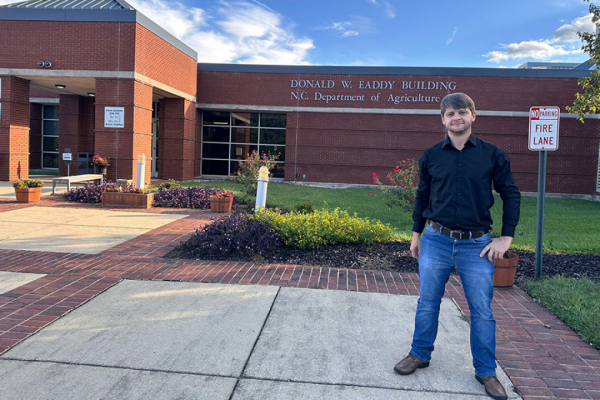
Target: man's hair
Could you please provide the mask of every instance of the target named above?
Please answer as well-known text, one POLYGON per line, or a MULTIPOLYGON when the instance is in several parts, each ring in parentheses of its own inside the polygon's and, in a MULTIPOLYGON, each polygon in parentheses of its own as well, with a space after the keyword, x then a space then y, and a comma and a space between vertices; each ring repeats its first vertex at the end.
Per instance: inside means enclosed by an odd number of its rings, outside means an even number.
POLYGON ((473 113, 475 113, 475 106, 473 100, 467 95, 463 93, 458 92, 456 93, 449 94, 442 99, 441 104, 441 114, 444 115, 447 108, 451 107, 456 110, 461 109, 469 109, 473 113))

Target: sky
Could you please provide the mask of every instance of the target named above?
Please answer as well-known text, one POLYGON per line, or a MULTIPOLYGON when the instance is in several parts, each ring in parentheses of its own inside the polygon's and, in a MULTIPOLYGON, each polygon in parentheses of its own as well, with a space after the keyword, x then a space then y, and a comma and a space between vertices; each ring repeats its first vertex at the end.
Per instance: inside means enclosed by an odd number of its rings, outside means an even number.
MULTIPOLYGON (((512 68, 526 62, 583 62, 589 58, 580 50, 581 42, 576 31, 594 31, 587 3, 582 0, 506 0, 502 2, 486 2, 479 0, 439 1, 361 0, 126 0, 131 5, 198 52, 198 62, 297 65, 394 66, 490 67, 512 68)), ((15 2, 11 0, 0 0, 0 5, 15 2)))

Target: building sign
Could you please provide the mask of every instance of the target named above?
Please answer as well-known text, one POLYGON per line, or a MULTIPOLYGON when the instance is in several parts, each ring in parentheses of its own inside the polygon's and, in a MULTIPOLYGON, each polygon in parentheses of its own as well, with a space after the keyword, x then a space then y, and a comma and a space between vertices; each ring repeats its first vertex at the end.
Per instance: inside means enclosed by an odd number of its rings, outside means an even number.
POLYGON ((105 115, 104 128, 124 128, 124 107, 105 107, 105 115))
POLYGON ((559 107, 552 106, 554 107, 530 107, 530 113, 529 136, 529 150, 536 151, 554 151, 558 149, 559 134, 559 127, 560 111, 559 107))
POLYGON ((340 80, 292 79, 290 83, 291 92, 290 99, 299 101, 308 100, 323 102, 327 105, 342 101, 346 102, 363 103, 373 106, 373 103, 380 103, 386 106, 398 105, 402 103, 439 103, 448 92, 456 90, 456 82, 436 81, 355 80, 340 80))

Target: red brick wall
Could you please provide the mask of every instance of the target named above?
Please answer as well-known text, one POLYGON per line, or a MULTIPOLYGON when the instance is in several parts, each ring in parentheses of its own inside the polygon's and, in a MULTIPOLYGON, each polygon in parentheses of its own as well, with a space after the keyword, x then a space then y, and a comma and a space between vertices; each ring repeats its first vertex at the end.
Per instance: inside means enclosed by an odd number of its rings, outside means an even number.
POLYGON ((0 102, 1 106, 0 125, 0 181, 11 181, 28 178, 29 160, 29 120, 30 114, 29 91, 29 81, 11 76, 0 76, 1 81, 2 79, 0 102))
POLYGON ((136 23, 102 22, 29 21, 1 21, 0 29, 0 65, 4 68, 37 68, 38 61, 51 61, 53 70, 71 69, 80 70, 134 71, 134 51, 136 23))
POLYGON ((136 48, 135 71, 150 78, 182 91, 193 96, 197 95, 196 94, 197 61, 179 50, 175 47, 140 25, 136 25, 136 35, 135 44, 136 48))
POLYGON ((513 111, 528 111, 531 106, 542 105, 558 105, 563 111, 565 106, 571 105, 578 90, 577 79, 555 78, 532 78, 444 76, 376 75, 331 75, 244 73, 211 72, 199 71, 198 76, 198 103, 262 105, 300 107, 337 107, 391 109, 439 109, 439 102, 402 102, 395 104, 389 100, 389 96, 417 95, 442 97, 451 92, 463 92, 472 97, 478 110, 513 111), (401 85, 405 82, 434 82, 455 83, 455 90, 448 90, 441 88, 437 90, 404 90, 401 85), (301 80, 324 81, 325 85, 332 80, 335 86, 329 89, 303 88, 292 87, 292 82, 301 80), (364 101, 334 101, 314 100, 317 92, 323 95, 337 95, 364 96, 364 101), (394 81, 393 89, 359 89, 361 80, 365 86, 367 82, 379 81, 394 81), (342 80, 351 82, 351 88, 346 89, 341 85, 342 80), (292 91, 298 96, 305 92, 305 100, 297 99, 293 96, 292 91), (379 101, 370 98, 379 94, 379 101), (552 104, 545 104, 551 100, 552 104))
MULTIPOLYGON (((389 101, 389 96, 420 95, 442 98, 449 90, 402 90, 402 82, 456 82, 455 91, 465 92, 473 98, 478 110, 527 112, 531 106, 542 105, 564 107, 571 104, 578 88, 576 79, 477 77, 396 76, 390 75, 362 76, 198 72, 199 103, 237 104, 266 106, 315 107, 324 108, 431 109, 439 110, 439 102, 401 102, 396 105, 389 101), (303 79, 325 81, 325 87, 331 79, 335 86, 329 89, 305 89, 291 88, 291 81, 303 79), (316 92, 333 95, 364 96, 364 101, 332 101, 328 104, 314 99, 316 92), (393 89, 359 89, 359 81, 367 82, 380 81, 395 81, 393 89), (306 100, 291 99, 292 89, 300 97, 299 90, 304 91, 306 100), (341 80, 351 81, 352 89, 343 89, 341 80), (371 96, 379 95, 379 100, 371 100, 371 96)), ((444 131, 439 115, 420 115, 292 112, 287 114, 286 163, 285 180, 299 180, 319 182, 370 183, 373 171, 385 176, 401 159, 413 157, 418 158, 422 151, 443 139, 444 131)), ((598 162, 600 121, 588 119, 584 125, 572 118, 562 118, 560 126, 559 151, 548 153, 547 192, 564 193, 594 194, 598 162)), ((486 116, 479 114, 474 125, 474 131, 477 136, 503 148, 510 155, 516 180, 522 191, 537 191, 537 175, 538 153, 528 151, 528 117, 512 117, 486 116)))
POLYGON ((59 120, 60 118, 59 129, 60 133, 59 140, 59 175, 67 175, 67 168, 66 164, 62 159, 62 154, 65 148, 71 148, 72 160, 69 171, 70 175, 80 174, 77 163, 79 152, 94 153, 94 98, 74 95, 60 95, 59 120))
POLYGON ((158 173, 160 177, 182 180, 194 178, 194 170, 196 143, 196 112, 195 103, 182 99, 171 99, 167 98, 160 101, 160 109, 159 124, 160 128, 159 141, 159 168, 158 173))
MULTIPOLYGON (((95 144, 94 153, 103 156, 109 157, 111 161, 107 176, 109 180, 122 179, 131 179, 136 180, 137 174, 137 154, 144 153, 148 159, 151 154, 152 124, 152 87, 138 81, 119 79, 96 79, 95 113, 95 144), (124 107, 124 128, 104 128, 104 111, 105 106, 114 107, 124 107)), ((150 181, 151 163, 147 161, 145 173, 145 181, 148 185, 150 181)))
POLYGON ((40 104, 31 103, 30 106, 30 123, 29 146, 29 165, 31 169, 41 169, 41 152, 42 130, 42 110, 43 106, 40 104))

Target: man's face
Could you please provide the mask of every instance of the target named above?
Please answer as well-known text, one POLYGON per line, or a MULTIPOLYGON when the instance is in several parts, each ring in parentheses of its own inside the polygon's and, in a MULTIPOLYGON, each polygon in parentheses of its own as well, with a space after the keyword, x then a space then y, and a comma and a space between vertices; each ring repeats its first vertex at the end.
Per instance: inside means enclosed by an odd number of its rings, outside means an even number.
POLYGON ((456 135, 471 134, 471 124, 475 121, 476 117, 476 113, 472 112, 468 109, 459 109, 457 110, 449 106, 445 111, 444 115, 441 116, 442 122, 448 131, 456 135))

